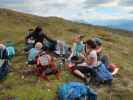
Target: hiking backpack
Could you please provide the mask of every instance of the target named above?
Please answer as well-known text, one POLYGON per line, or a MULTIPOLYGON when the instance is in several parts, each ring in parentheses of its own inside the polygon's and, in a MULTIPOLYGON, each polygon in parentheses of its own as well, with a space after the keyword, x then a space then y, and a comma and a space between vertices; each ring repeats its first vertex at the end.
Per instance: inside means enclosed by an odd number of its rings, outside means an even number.
POLYGON ((2 48, 0 48, 0 59, 8 59, 8 54, 6 49, 2 48))
POLYGON ((35 61, 36 59, 36 58, 41 51, 36 49, 37 48, 32 48, 28 53, 28 61, 35 61))
POLYGON ((58 100, 97 100, 97 94, 87 86, 84 85, 84 84, 77 82, 69 82, 71 83, 66 83, 62 85, 58 88, 58 100))
POLYGON ((64 56, 68 54, 68 47, 64 41, 62 41, 58 40, 57 43, 55 53, 59 55, 60 56, 64 56))
POLYGON ((12 46, 8 46, 10 47, 6 47, 8 58, 10 60, 14 57, 16 52, 14 47, 12 46))
POLYGON ((55 50, 55 44, 45 39, 44 39, 43 43, 44 47, 44 49, 47 49, 52 51, 55 50))
POLYGON ((1 80, 6 76, 9 71, 9 65, 7 60, 4 60, 0 59, 0 80, 1 80))
POLYGON ((113 80, 113 76, 112 75, 109 71, 104 64, 101 63, 96 69, 96 81, 100 82, 105 81, 113 80))

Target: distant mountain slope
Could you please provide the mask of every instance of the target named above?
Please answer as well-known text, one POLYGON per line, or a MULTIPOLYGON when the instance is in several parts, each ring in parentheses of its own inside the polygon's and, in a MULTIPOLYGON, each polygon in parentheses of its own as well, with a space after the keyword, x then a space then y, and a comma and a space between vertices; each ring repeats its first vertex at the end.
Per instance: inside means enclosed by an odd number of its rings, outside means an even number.
POLYGON ((127 34, 129 32, 115 30, 111 30, 108 28, 107 28, 96 26, 84 24, 82 24, 75 22, 70 21, 62 19, 63 18, 51 17, 43 17, 35 16, 28 14, 20 13, 15 11, 4 9, 0 9, 0 32, 5 34, 0 34, 1 35, 12 34, 10 38, 17 37, 17 35, 12 33, 14 33, 23 34, 30 28, 33 28, 38 25, 40 25, 44 27, 44 30, 49 34, 58 36, 56 35, 59 34, 74 34, 76 33, 85 34, 89 33, 91 35, 96 34, 100 34, 100 32, 96 32, 99 30, 100 31, 101 29, 101 33, 107 33, 107 31, 110 32, 123 34, 127 34))
POLYGON ((122 19, 124 20, 120 19, 121 20, 84 20, 80 22, 91 24, 102 26, 105 26, 111 28, 124 30, 127 31, 125 30, 129 31, 133 31, 133 20, 128 20, 122 19))

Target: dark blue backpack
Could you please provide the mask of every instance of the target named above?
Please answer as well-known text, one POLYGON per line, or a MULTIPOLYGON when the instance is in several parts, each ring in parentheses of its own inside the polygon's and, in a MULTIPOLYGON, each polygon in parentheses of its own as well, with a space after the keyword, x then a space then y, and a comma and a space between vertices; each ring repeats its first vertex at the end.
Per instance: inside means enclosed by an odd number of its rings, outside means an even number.
POLYGON ((9 66, 8 61, 4 60, 0 60, 0 80, 1 80, 6 76, 9 71, 9 66))
POLYGON ((91 90, 88 86, 85 86, 85 85, 78 82, 69 82, 71 83, 66 83, 60 86, 58 90, 58 100, 97 100, 97 96, 95 92, 91 90))
POLYGON ((113 80, 113 76, 112 75, 104 64, 101 64, 97 67, 96 72, 96 80, 100 82, 104 81, 113 80))
POLYGON ((8 54, 6 49, 0 48, 0 59, 8 59, 8 54))

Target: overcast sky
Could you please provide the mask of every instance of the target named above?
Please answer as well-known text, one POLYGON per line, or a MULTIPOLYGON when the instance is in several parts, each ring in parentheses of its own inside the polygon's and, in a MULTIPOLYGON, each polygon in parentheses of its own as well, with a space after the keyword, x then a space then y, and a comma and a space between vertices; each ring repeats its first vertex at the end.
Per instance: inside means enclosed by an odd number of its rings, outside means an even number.
POLYGON ((119 19, 128 20, 133 19, 133 0, 0 0, 0 7, 4 7, 14 9, 20 11, 21 11, 38 15, 43 16, 55 16, 62 17, 68 19, 76 20, 80 19, 80 20, 84 19, 99 20, 105 19, 110 20, 114 19, 118 20, 119 19))

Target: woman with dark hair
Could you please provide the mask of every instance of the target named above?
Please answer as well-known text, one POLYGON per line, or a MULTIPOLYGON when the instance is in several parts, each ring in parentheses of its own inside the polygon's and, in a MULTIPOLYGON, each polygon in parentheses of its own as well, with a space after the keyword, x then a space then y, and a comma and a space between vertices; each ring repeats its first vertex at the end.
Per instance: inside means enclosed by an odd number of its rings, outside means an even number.
POLYGON ((33 32, 26 37, 27 39, 32 37, 35 41, 35 43, 39 42, 43 43, 44 36, 43 29, 39 26, 37 26, 33 32))
POLYGON ((98 61, 100 61, 104 64, 105 64, 106 67, 109 66, 109 60, 107 55, 103 54, 102 40, 99 38, 92 38, 92 41, 94 41, 96 45, 96 50, 98 58, 98 61))
POLYGON ((108 56, 103 53, 102 40, 99 38, 92 38, 92 39, 96 44, 96 50, 98 58, 98 61, 101 61, 112 74, 112 75, 116 75, 118 73, 119 69, 117 65, 115 64, 110 64, 108 56))
POLYGON ((95 48, 96 50, 96 45, 92 40, 88 40, 87 42, 86 40, 86 54, 82 54, 82 58, 84 59, 84 62, 80 64, 74 65, 76 64, 71 64, 73 65, 69 66, 72 72, 76 75, 83 79, 84 81, 88 81, 87 80, 86 74, 89 73, 92 75, 96 74, 95 73, 93 69, 93 68, 97 66, 97 54, 95 48))
MULTIPOLYGON (((56 40, 53 40, 46 35, 43 31, 42 27, 38 26, 37 26, 33 32, 26 37, 27 41, 30 37, 31 38, 35 41, 34 46, 37 42, 41 42, 42 44, 46 44, 43 42, 47 41, 47 43, 52 44, 53 48, 52 46, 52 49, 55 49, 57 42, 56 40)), ((47 49, 47 47, 43 47, 46 49, 47 49)))

